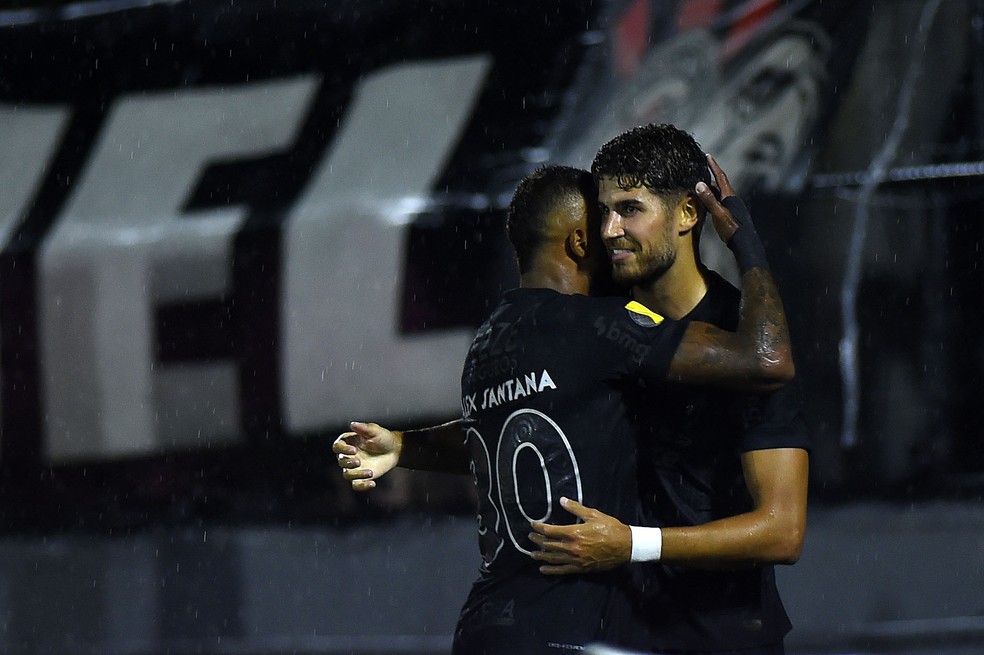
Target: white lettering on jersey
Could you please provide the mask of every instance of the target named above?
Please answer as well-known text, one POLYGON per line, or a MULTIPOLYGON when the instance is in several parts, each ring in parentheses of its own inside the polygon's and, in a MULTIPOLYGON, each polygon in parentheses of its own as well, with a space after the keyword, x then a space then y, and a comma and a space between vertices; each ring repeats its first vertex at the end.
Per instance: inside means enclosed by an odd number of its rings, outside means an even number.
MULTIPOLYGON (((538 376, 535 372, 531 372, 523 377, 517 377, 483 389, 481 393, 482 399, 480 408, 484 410, 506 403, 512 402, 531 395, 540 393, 547 389, 558 389, 546 369, 538 376)), ((464 399, 463 405, 469 410, 474 410, 475 394, 464 399), (468 405, 469 397, 471 404, 470 408, 468 405)), ((472 412, 466 411, 466 417, 472 412)))

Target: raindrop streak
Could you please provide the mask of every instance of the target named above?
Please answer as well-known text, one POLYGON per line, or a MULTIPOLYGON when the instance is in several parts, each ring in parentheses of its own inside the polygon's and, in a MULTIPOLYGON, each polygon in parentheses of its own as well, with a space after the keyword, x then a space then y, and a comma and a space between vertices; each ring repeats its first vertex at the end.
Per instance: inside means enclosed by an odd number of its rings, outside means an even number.
POLYGON ((857 427, 860 390, 857 357, 859 334, 857 319, 857 298, 861 275, 862 260, 872 198, 879 184, 888 178, 888 166, 895 158, 910 116, 916 83, 922 72, 923 57, 930 30, 941 0, 932 0, 924 5, 917 30, 917 43, 909 50, 919 54, 912 59, 903 81, 894 122, 885 142, 870 164, 857 199, 857 210, 848 253, 847 268, 840 297, 842 310, 842 337, 839 344, 839 360, 844 393, 841 445, 847 449, 857 445, 857 427))

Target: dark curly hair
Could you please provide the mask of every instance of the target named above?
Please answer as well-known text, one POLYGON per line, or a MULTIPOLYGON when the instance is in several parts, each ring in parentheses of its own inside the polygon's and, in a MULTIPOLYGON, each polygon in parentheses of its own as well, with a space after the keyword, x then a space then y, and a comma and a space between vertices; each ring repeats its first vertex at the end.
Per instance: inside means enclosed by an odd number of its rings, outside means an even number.
POLYGON ((692 192, 698 181, 711 182, 705 154, 692 135, 669 124, 650 124, 628 130, 604 144, 593 160, 591 172, 596 180, 605 177, 614 179, 620 188, 626 189, 643 186, 655 195, 662 196, 692 192))
POLYGON ((508 207, 507 230, 509 238, 516 252, 520 273, 526 273, 532 264, 535 254, 542 244, 546 235, 546 219, 554 209, 564 205, 573 210, 578 210, 581 202, 591 210, 597 205, 597 191, 594 179, 588 171, 566 166, 546 165, 538 168, 526 176, 519 184, 508 207))

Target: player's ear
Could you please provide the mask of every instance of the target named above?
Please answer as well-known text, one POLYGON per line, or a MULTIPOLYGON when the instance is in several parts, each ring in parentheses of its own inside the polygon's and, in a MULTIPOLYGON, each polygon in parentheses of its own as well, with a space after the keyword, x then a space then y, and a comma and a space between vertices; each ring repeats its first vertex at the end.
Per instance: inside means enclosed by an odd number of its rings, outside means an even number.
POLYGON ((699 200, 692 194, 686 194, 678 203, 676 209, 676 218, 678 225, 679 232, 681 235, 690 231, 697 226, 702 215, 703 208, 699 200))
POLYGON ((572 230, 567 237, 565 245, 569 257, 575 261, 580 261, 586 259, 588 254, 588 243, 586 229, 579 227, 572 230))

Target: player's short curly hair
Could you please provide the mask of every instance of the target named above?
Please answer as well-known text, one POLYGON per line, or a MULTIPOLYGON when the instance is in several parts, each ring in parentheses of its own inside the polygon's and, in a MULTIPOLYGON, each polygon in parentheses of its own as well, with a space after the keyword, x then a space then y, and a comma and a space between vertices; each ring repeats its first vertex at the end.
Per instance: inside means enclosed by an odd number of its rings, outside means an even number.
POLYGON ((594 179, 588 171, 566 166, 554 165, 543 165, 527 175, 519 184, 508 207, 507 230, 509 238, 516 252, 520 273, 528 272, 537 251, 542 245, 546 236, 546 219, 554 209, 562 206, 579 212, 582 202, 590 211, 597 205, 597 191, 594 179))
POLYGON ((699 180, 711 184, 705 153, 692 135, 669 124, 650 124, 628 130, 604 144, 595 157, 591 167, 592 174, 596 180, 605 177, 614 179, 620 188, 626 189, 643 186, 655 195, 663 197, 680 193, 691 193, 699 180))

